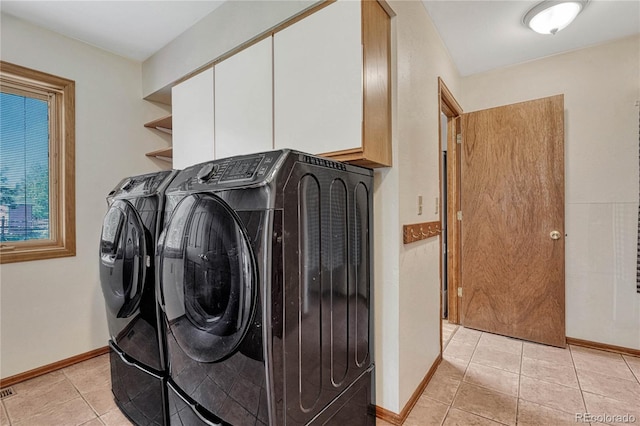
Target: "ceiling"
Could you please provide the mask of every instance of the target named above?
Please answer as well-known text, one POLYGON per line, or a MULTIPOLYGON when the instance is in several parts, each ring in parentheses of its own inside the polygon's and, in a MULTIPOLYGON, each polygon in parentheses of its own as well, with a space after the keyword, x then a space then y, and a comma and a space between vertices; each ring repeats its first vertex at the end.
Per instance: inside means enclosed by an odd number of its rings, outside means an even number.
POLYGON ((148 58, 198 21, 221 5, 224 1, 161 1, 157 0, 127 1, 100 0, 60 1, 0 0, 0 12, 12 15, 39 26, 128 58, 141 61, 148 58))
MULTIPOLYGON (((592 0, 572 25, 555 35, 541 35, 527 29, 521 22, 523 16, 539 0, 512 0, 508 1, 490 0, 423 0, 425 7, 431 16, 461 75, 465 76, 620 38, 640 32, 640 2, 635 0, 592 0)), ((223 3, 223 1, 160 1, 156 0, 132 1, 59 1, 1 0, 0 10, 37 25, 128 58, 143 61, 223 3)))
POLYGON ((461 75, 465 76, 497 68, 515 64, 640 33, 640 0, 591 0, 572 24, 555 35, 541 35, 525 27, 521 20, 527 11, 540 2, 539 0, 518 0, 504 1, 493 0, 442 1, 423 1, 454 61, 461 75))

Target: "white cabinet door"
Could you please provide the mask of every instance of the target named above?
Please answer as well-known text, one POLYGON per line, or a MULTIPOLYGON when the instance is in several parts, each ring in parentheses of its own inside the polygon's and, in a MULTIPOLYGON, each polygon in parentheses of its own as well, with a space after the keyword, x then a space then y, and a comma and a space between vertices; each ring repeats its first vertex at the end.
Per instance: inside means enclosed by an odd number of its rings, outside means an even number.
POLYGON ((173 156, 173 168, 182 169, 191 165, 214 159, 214 86, 213 69, 209 69, 177 85, 172 88, 172 113, 173 127, 172 134, 173 156))
POLYGON ((215 157, 219 158, 265 151, 273 149, 272 76, 272 37, 263 40, 223 61, 215 66, 215 157))
POLYGON ((276 148, 292 148, 312 153, 322 153, 362 147, 362 74, 361 9, 359 1, 339 0, 274 35, 274 140, 276 148))

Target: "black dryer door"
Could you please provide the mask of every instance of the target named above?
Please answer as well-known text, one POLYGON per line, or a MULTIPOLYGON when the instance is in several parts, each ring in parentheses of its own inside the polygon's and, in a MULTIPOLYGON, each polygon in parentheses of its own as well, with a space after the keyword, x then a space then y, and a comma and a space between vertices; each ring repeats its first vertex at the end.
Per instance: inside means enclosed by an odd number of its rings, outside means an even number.
POLYGON ((256 264, 245 229, 236 213, 220 198, 212 194, 193 194, 183 199, 176 207, 166 228, 159 254, 161 299, 168 327, 169 357, 182 355, 171 353, 178 349, 196 362, 213 362, 221 360, 233 354, 241 343, 251 323, 256 295, 256 264))
POLYGON ((132 204, 125 200, 116 200, 111 205, 104 219, 100 244, 100 277, 102 289, 107 309, 109 315, 116 318, 126 318, 134 314, 138 308, 145 281, 147 252, 145 230, 142 220, 132 204))

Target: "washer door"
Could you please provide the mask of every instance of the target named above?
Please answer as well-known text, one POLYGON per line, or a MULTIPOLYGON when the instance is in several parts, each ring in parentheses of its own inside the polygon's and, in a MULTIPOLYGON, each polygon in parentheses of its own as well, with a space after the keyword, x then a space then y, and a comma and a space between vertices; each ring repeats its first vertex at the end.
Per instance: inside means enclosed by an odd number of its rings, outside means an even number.
POLYGON ((183 352, 197 362, 214 362, 233 354, 242 340, 250 324, 253 312, 256 289, 256 267, 250 244, 244 228, 235 212, 222 199, 211 194, 193 194, 183 199, 176 207, 166 228, 159 255, 160 286, 162 291, 162 302, 168 324, 168 329, 183 352))
POLYGON ((116 200, 110 207, 104 219, 102 230, 100 246, 100 278, 107 309, 110 315, 119 318, 126 318, 132 315, 138 308, 145 280, 146 270, 146 258, 147 252, 145 230, 142 220, 132 204, 125 200, 116 200))

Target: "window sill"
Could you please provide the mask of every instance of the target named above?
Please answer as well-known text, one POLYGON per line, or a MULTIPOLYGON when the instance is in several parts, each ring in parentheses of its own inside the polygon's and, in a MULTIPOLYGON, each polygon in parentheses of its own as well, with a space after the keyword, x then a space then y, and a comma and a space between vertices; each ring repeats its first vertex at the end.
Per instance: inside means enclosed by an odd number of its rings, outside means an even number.
POLYGON ((2 243, 0 246, 0 264, 13 263, 18 262, 75 256, 76 252, 75 247, 75 240, 72 244, 67 244, 67 246, 61 246, 50 243, 52 242, 40 243, 31 243, 27 246, 23 243, 17 243, 13 244, 9 242, 2 243))

